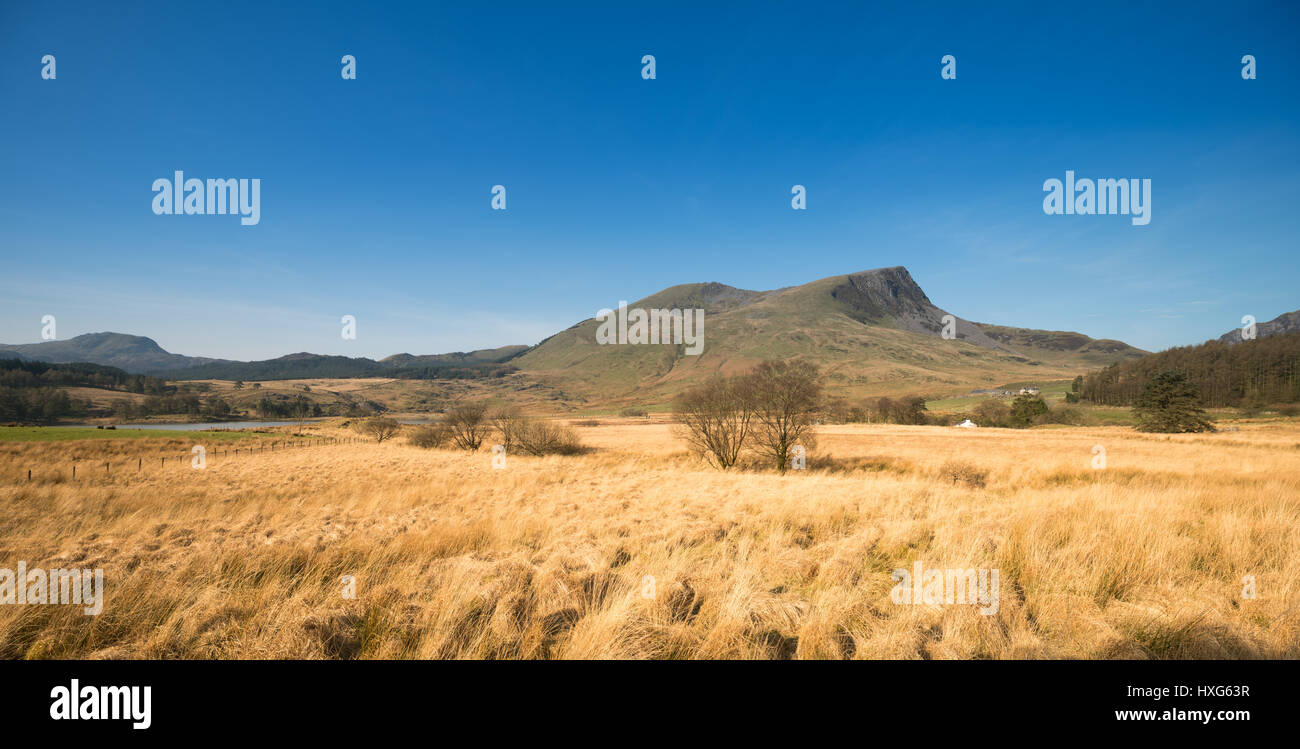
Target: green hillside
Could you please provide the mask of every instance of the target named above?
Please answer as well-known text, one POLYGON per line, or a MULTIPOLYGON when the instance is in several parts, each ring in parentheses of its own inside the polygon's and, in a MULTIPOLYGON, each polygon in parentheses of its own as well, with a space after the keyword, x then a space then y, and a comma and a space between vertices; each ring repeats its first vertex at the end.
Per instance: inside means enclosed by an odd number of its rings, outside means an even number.
POLYGON ((824 367, 832 394, 848 396, 909 392, 950 393, 1017 380, 1061 379, 1144 353, 1119 342, 1096 341, 1080 334, 983 326, 957 319, 957 340, 942 339, 944 311, 932 304, 904 267, 894 267, 822 279, 804 285, 763 292, 738 289, 717 283, 679 285, 630 304, 629 308, 704 308, 704 353, 688 357, 682 345, 598 345, 596 319, 589 319, 549 338, 510 362, 523 372, 564 386, 566 390, 592 398, 648 403, 665 401, 684 386, 714 372, 741 372, 764 358, 807 357, 824 367))

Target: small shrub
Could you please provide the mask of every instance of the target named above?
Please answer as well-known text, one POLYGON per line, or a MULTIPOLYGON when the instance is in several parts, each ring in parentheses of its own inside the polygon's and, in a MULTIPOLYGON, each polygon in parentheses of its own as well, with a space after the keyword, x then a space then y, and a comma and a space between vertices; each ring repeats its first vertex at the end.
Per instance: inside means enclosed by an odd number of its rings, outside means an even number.
POLYGON ((627 417, 644 417, 648 416, 648 412, 646 410, 637 408, 625 408, 620 412, 620 416, 627 417))
POLYGON ((974 416, 973 421, 982 427, 1006 427, 1010 425, 1012 412, 1010 406, 998 399, 985 399, 976 405, 973 410, 974 416))
POLYGON ((413 431, 408 440, 409 444, 422 448, 438 448, 447 444, 451 437, 450 430, 445 424, 432 424, 418 427, 413 431))
POLYGON ((572 428, 547 421, 535 420, 526 420, 515 435, 515 445, 525 453, 536 456, 552 454, 571 455, 584 452, 585 448, 572 428))
POLYGON ((1051 423, 1075 426, 1082 426, 1089 425, 1090 420, 1084 411, 1079 408, 1065 405, 1061 405, 1050 409, 1050 413, 1038 416, 1035 423, 1051 423))
POLYGON ((984 488, 987 483, 988 471, 965 462, 949 460, 940 467, 939 472, 942 479, 950 481, 954 484, 964 484, 976 488, 984 488))
POLYGON ((915 467, 907 461, 898 458, 874 456, 861 457, 839 458, 828 456, 818 456, 815 466, 810 458, 809 468, 832 474, 859 472, 866 472, 875 473, 886 472, 903 475, 913 472, 915 467))

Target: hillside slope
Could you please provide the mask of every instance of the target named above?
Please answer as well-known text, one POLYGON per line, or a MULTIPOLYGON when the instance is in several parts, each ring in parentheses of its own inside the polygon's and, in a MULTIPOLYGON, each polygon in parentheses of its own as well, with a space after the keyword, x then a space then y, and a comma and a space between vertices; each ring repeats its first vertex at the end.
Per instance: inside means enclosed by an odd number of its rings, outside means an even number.
POLYGON ((1116 341, 1096 341, 1080 334, 983 326, 956 317, 956 341, 941 338, 945 310, 934 305, 904 267, 892 267, 827 278, 774 291, 749 291, 715 283, 674 286, 632 304, 628 308, 704 308, 704 353, 688 357, 682 345, 603 345, 596 343, 597 320, 588 319, 544 341, 510 362, 525 372, 591 398, 618 400, 666 399, 685 385, 713 373, 739 373, 764 358, 805 356, 824 367, 832 393, 847 395, 914 391, 939 392, 1025 380, 1068 377, 1110 363, 1140 356, 1145 353, 1116 341))

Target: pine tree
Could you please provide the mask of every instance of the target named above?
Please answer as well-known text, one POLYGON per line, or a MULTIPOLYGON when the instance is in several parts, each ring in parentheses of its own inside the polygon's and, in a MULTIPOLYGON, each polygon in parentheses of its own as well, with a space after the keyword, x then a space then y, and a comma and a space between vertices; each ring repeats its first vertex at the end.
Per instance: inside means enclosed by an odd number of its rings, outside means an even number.
POLYGON ((1183 374, 1175 371, 1164 371, 1149 380, 1138 397, 1134 409, 1138 422, 1137 430, 1148 432, 1176 433, 1209 431, 1213 428, 1205 417, 1205 412, 1201 407, 1198 393, 1183 374))
POLYGON ((1036 417, 1050 412, 1050 410, 1043 399, 1037 396, 1021 395, 1016 398, 1011 407, 1011 421, 1013 427, 1030 427, 1036 417))

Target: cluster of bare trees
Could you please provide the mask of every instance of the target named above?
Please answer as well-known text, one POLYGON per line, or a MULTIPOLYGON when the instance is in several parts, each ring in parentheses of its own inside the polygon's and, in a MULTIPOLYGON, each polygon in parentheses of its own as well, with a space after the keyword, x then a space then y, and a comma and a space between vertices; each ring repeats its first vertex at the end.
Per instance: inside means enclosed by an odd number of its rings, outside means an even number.
POLYGON ((529 417, 513 406, 506 406, 492 413, 491 420, 495 431, 508 453, 520 452, 537 456, 552 454, 576 454, 584 450, 575 430, 568 426, 552 421, 529 417))
POLYGON ((761 362, 751 373, 728 377, 718 376, 681 394, 676 404, 679 434, 695 452, 717 467, 725 470, 736 465, 747 449, 783 473, 789 468, 796 444, 808 451, 815 446, 815 427, 822 397, 819 369, 816 365, 802 360, 761 362))
POLYGON ((565 425, 529 416, 516 407, 508 405, 492 411, 485 402, 460 403, 448 410, 441 421, 415 429, 410 438, 411 445, 428 448, 449 446, 472 451, 477 450, 494 435, 510 454, 520 452, 537 456, 553 454, 569 455, 583 452, 584 448, 575 430, 565 425))

